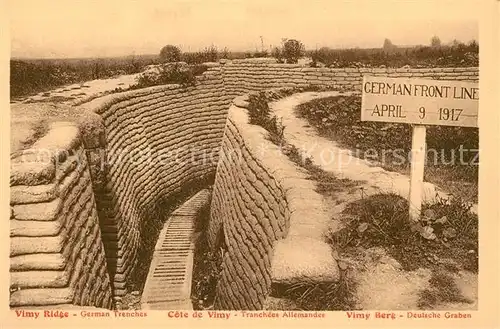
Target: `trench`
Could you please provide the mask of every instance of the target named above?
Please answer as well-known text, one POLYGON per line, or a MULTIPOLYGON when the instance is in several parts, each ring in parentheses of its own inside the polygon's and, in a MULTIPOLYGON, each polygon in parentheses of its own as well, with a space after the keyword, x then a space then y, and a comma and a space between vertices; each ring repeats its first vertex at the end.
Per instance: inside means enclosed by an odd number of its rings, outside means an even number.
POLYGON ((191 291, 195 245, 194 233, 199 210, 209 203, 211 193, 209 189, 202 189, 173 212, 163 226, 155 246, 141 299, 141 309, 165 310, 180 309, 186 310, 193 309, 191 302, 191 291))
POLYGON ((138 257, 139 262, 129 284, 128 292, 124 295, 114 297, 116 310, 167 309, 192 309, 189 299, 190 297, 194 250, 196 222, 200 208, 208 206, 211 193, 211 179, 187 185, 180 191, 157 206, 161 209, 160 220, 144 223, 141 227, 141 236, 145 236, 139 248, 138 257))
MULTIPOLYGON (((360 248, 349 247, 346 242, 338 251, 339 264, 350 270, 350 285, 356 286, 352 305, 341 305, 344 311, 346 306, 364 310, 379 309, 403 310, 412 309, 464 309, 473 310, 477 308, 477 274, 464 266, 468 263, 463 259, 457 262, 459 270, 442 269, 443 264, 453 263, 449 254, 436 255, 428 243, 421 248, 426 255, 433 255, 429 265, 426 260, 418 264, 416 259, 405 263, 411 249, 406 245, 404 257, 399 258, 379 246, 364 246, 360 248), (407 263, 414 267, 410 269, 407 263)), ((331 224, 330 231, 340 233, 339 228, 345 227, 345 222, 353 221, 354 215, 348 211, 354 203, 370 199, 386 198, 391 206, 399 204, 386 196, 393 195, 394 200, 403 200, 408 194, 409 181, 407 176, 396 172, 390 172, 365 160, 356 158, 349 150, 343 148, 336 142, 323 137, 302 118, 297 117, 293 110, 299 105, 314 99, 337 95, 334 91, 322 93, 302 93, 293 95, 270 104, 273 113, 281 119, 284 126, 284 139, 303 151, 308 153, 314 164, 337 177, 359 182, 355 189, 338 191, 331 197, 330 217, 343 222, 338 225, 331 224), (332 158, 325 157, 324 154, 333 154, 332 158)), ((307 301, 311 307, 321 308, 334 297, 338 297, 342 292, 337 290, 335 296, 328 296, 328 286, 304 286, 297 296, 311 295, 307 301), (324 295, 328 298, 318 304, 318 296, 324 295)), ((450 196, 434 184, 426 183, 425 190, 433 192, 443 199, 450 196)), ((370 208, 370 218, 376 218, 378 207, 370 208)), ((470 214, 477 214, 477 204, 473 204, 470 210, 470 214)), ((274 295, 280 295, 280 287, 275 287, 274 295)), ((434 193, 427 193, 427 197, 430 202, 434 193)), ((447 209, 449 217, 453 217, 453 212, 447 209)), ((395 213, 406 213, 400 209, 395 213)), ((459 217, 467 217, 464 213, 459 217)), ((456 248, 451 250, 458 252, 456 248)))

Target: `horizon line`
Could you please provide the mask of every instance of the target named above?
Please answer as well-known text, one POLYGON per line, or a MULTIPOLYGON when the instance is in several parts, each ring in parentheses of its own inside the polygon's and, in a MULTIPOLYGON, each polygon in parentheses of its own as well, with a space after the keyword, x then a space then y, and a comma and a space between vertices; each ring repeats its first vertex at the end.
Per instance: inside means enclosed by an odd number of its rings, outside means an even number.
MULTIPOLYGON (((97 59, 109 59, 133 57, 158 56, 159 52, 157 53, 145 53, 137 54, 133 53, 129 54, 113 55, 107 55, 99 56, 101 55, 87 56, 63 56, 59 57, 27 56, 10 56, 10 60, 74 60, 97 59)), ((368 50, 383 49, 383 47, 361 47, 357 46, 349 47, 336 47, 322 46, 320 47, 312 48, 304 50, 307 52, 318 50, 322 48, 327 48, 333 50, 368 50)), ((269 53, 269 49, 248 49, 246 50, 229 50, 229 53, 252 53, 265 51, 269 53)), ((430 47, 429 45, 419 44, 413 45, 393 45, 397 48, 403 49, 407 48, 430 47)), ((192 53, 203 52, 203 48, 197 51, 182 51, 182 53, 192 53)), ((473 39, 467 42, 462 42, 463 44, 467 44, 473 41, 478 41, 473 39)), ((215 48, 219 51, 223 50, 225 47, 221 48, 217 47, 215 48)), ((441 46, 450 46, 448 43, 441 46)), ((205 49, 211 47, 206 45, 205 49)))

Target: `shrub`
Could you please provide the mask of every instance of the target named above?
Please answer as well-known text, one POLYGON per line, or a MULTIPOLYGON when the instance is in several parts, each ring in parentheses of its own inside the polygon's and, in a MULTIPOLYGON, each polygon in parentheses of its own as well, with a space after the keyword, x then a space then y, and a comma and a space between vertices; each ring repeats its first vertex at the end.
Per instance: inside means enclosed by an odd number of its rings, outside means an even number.
POLYGON ((304 55, 305 53, 305 49, 304 45, 300 42, 294 39, 289 39, 291 40, 288 40, 284 43, 282 52, 283 57, 286 61, 286 63, 290 64, 294 64, 298 63, 298 59, 304 55))
POLYGON ((439 37, 437 36, 433 36, 431 39, 431 43, 430 41, 431 47, 432 47, 436 48, 441 47, 441 41, 439 37))
POLYGON ((385 39, 384 41, 383 48, 384 50, 389 51, 394 50, 396 47, 389 39, 385 39))
POLYGON ((165 64, 161 66, 145 72, 138 77, 135 85, 131 86, 131 89, 136 89, 159 85, 172 84, 179 84, 184 87, 193 86, 196 84, 196 76, 202 74, 207 69, 206 66, 200 65, 189 66, 181 63, 176 63, 172 64, 165 64))
POLYGON ((221 58, 229 58, 229 51, 226 47, 219 53, 219 52, 216 46, 205 47, 203 50, 196 52, 188 53, 184 53, 181 60, 189 64, 200 64, 208 62, 217 62, 221 58))
POLYGON ((283 63, 285 62, 289 64, 296 64, 301 57, 305 54, 305 48, 303 44, 299 41, 294 39, 282 39, 282 44, 281 48, 275 47, 271 53, 272 57, 276 58, 279 63, 283 63))
POLYGON ((226 46, 220 53, 220 58, 225 59, 229 59, 230 52, 228 48, 226 46))
POLYGON ((382 48, 358 49, 332 49, 325 47, 312 51, 308 52, 312 59, 311 65, 317 65, 317 63, 321 63, 328 67, 378 67, 382 66, 399 68, 409 64, 412 67, 454 67, 479 66, 478 58, 479 48, 477 42, 474 40, 467 44, 456 41, 450 45, 406 47, 399 47, 392 44, 387 38, 382 48))
POLYGON ((272 52, 271 55, 273 57, 277 59, 278 63, 284 63, 284 61, 282 51, 279 47, 275 47, 272 52))
POLYGON ((457 265, 474 272, 478 270, 478 220, 477 215, 471 213, 469 204, 456 198, 439 200, 435 203, 423 205, 422 218, 418 223, 412 223, 409 219, 408 211, 409 205, 407 200, 394 194, 376 194, 351 203, 345 209, 344 218, 348 219, 343 229, 330 233, 329 242, 341 248, 360 245, 366 248, 376 246, 385 247, 390 254, 397 259, 406 270, 414 270, 420 267, 438 267, 442 265, 435 256, 453 259, 457 265))
POLYGON ((270 114, 270 110, 267 101, 267 99, 264 92, 260 92, 257 94, 249 94, 249 104, 248 108, 249 114, 249 123, 254 125, 265 126, 269 120, 270 114))
POLYGON ((260 92, 257 94, 249 94, 249 104, 248 108, 249 118, 249 123, 254 125, 258 125, 266 129, 269 133, 269 139, 274 143, 278 145, 282 144, 284 141, 284 127, 281 120, 279 121, 275 115, 271 116, 270 109, 268 105, 268 97, 265 92, 260 92))
POLYGON ((167 45, 162 48, 159 55, 160 59, 160 61, 165 63, 166 62, 168 63, 173 62, 177 62, 181 60, 181 51, 178 47, 171 45, 167 45))

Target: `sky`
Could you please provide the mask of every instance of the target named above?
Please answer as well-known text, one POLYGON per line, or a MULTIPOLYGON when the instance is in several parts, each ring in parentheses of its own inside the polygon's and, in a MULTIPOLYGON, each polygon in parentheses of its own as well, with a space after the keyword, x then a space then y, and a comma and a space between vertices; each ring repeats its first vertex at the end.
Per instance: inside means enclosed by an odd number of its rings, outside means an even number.
POLYGON ((395 45, 429 44, 432 36, 437 35, 444 44, 455 39, 466 42, 478 38, 479 9, 477 1, 443 0, 430 1, 404 0, 397 1, 371 0, 273 0, 136 0, 9 0, 11 57, 42 58, 100 57, 140 54, 156 54, 164 45, 173 44, 181 47, 182 51, 196 51, 212 44, 220 48, 226 47, 235 51, 254 51, 261 48, 261 36, 265 48, 279 45, 282 38, 297 39, 304 43, 308 50, 325 46, 337 48, 352 47, 381 47, 386 37, 395 45))

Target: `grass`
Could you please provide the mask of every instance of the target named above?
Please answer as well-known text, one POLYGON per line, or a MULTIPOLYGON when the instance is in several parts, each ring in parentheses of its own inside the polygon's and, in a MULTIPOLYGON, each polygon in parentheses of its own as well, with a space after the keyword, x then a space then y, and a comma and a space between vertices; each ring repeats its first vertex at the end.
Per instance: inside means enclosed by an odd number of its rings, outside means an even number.
POLYGON ((32 95, 65 85, 75 83, 82 83, 89 80, 108 78, 125 74, 132 74, 140 72, 145 65, 155 64, 157 60, 155 55, 144 55, 142 56, 133 56, 109 58, 53 59, 12 59, 10 62, 10 96, 13 98, 32 95))
MULTIPOLYGON (((313 163, 311 159, 303 156, 295 146, 287 143, 284 137, 284 127, 276 116, 272 116, 268 103, 271 100, 275 100, 293 94, 298 89, 285 89, 279 92, 251 94, 249 98, 249 123, 263 127, 268 133, 268 139, 276 145, 281 147, 283 152, 289 160, 307 171, 310 179, 316 183, 316 191, 324 195, 333 197, 335 193, 358 185, 358 183, 347 179, 339 179, 329 172, 325 171, 313 163)), ((355 306, 355 285, 349 269, 341 270, 339 282, 313 282, 306 279, 293 284, 272 285, 271 296, 290 299, 301 310, 352 310, 355 306)), ((310 89, 317 90, 313 85, 310 89)), ((305 91, 302 87, 299 91, 305 91)))
MULTIPOLYGON (((424 220, 421 224, 413 225, 409 221, 407 200, 394 194, 378 194, 359 200, 348 205, 344 213, 349 219, 344 228, 329 235, 327 241, 337 250, 341 250, 346 254, 354 254, 357 248, 366 248, 381 246, 402 265, 403 269, 409 271, 424 267, 431 268, 433 272, 430 288, 421 292, 420 301, 421 307, 428 307, 440 302, 466 302, 453 280, 449 278, 445 279, 446 271, 456 271, 464 269, 477 273, 478 267, 478 238, 477 233, 478 225, 477 216, 470 213, 470 204, 454 197, 452 201, 441 199, 436 203, 424 205, 424 220), (452 259, 451 263, 443 260, 452 259)), ((316 191, 334 200, 336 193, 357 187, 358 183, 345 179, 339 179, 312 163, 311 159, 303 156, 296 147, 287 143, 283 134, 285 127, 276 125, 277 119, 271 116, 267 97, 263 92, 250 98, 249 104, 250 123, 260 125, 268 131, 270 141, 279 146, 291 161, 307 171, 310 179, 316 182, 316 191)), ((355 293, 356 287, 348 269, 341 269, 341 277, 339 282, 311 282, 306 280, 294 284, 273 286, 272 295, 292 300, 300 310, 352 310, 355 306, 355 293)), ((351 97, 345 105, 353 105, 357 100, 351 97)), ((344 121, 354 120, 347 113, 344 121)))
POLYGON ((472 41, 467 44, 456 42, 451 45, 443 45, 436 47, 425 46, 407 47, 401 47, 392 45, 386 48, 350 49, 333 49, 325 47, 312 51, 308 52, 313 61, 311 65, 316 67, 317 63, 322 63, 328 67, 376 67, 381 66, 397 68, 409 65, 412 67, 459 67, 478 66, 479 45, 476 41, 472 41))
POLYGON ((49 123, 45 120, 41 120, 39 121, 38 121, 32 125, 32 130, 33 132, 29 140, 25 141, 22 146, 23 149, 26 149, 32 146, 35 142, 39 140, 47 134, 49 129, 49 123))
POLYGON ((287 145, 284 152, 292 162, 304 169, 309 173, 309 179, 316 183, 316 192, 329 197, 334 197, 336 193, 358 186, 359 183, 348 179, 340 179, 330 172, 324 170, 319 166, 314 164, 310 158, 304 157, 294 145, 287 145))
POLYGON ((452 276, 444 271, 434 271, 430 280, 429 281, 430 287, 421 291, 419 296, 418 307, 421 309, 432 309, 435 305, 445 303, 472 303, 472 301, 464 297, 455 282, 452 276))
POLYGON ((436 304, 449 303, 472 303, 469 299, 464 298, 454 279, 449 273, 456 273, 461 270, 467 270, 474 273, 478 273, 478 217, 470 212, 470 205, 457 199, 447 200, 442 199, 432 204, 423 204, 423 216, 421 222, 415 224, 409 221, 408 209, 409 205, 406 199, 394 194, 376 194, 351 203, 345 208, 343 216, 343 228, 335 232, 330 232, 328 242, 335 248, 349 254, 354 254, 358 251, 374 247, 381 247, 400 264, 403 270, 412 271, 422 268, 430 269, 432 273, 428 288, 420 291, 418 305, 419 309, 432 309, 436 304))
POLYGON ((48 120, 42 119, 31 124, 31 133, 27 139, 21 141, 19 147, 15 150, 11 150, 10 158, 12 159, 24 153, 22 151, 28 149, 32 146, 39 140, 47 134, 49 130, 49 124, 48 120))
POLYGON ((200 310, 211 309, 215 301, 217 284, 221 270, 222 262, 222 254, 217 247, 215 252, 211 250, 208 244, 207 237, 208 224, 210 219, 210 201, 198 211, 195 228, 195 235, 197 235, 195 248, 193 273, 191 297, 194 310, 200 310))
POLYGON ((295 146, 286 142, 284 135, 285 126, 283 126, 282 121, 274 115, 271 115, 271 111, 269 107, 269 101, 278 99, 289 96, 298 91, 315 90, 322 89, 314 86, 310 86, 305 88, 286 88, 276 91, 258 92, 260 93, 250 95, 248 108, 249 118, 249 123, 260 126, 267 130, 269 140, 276 145, 281 147, 284 154, 294 163, 300 167, 307 170, 309 174, 309 178, 315 182, 317 186, 316 191, 327 196, 332 196, 337 192, 356 186, 359 183, 346 179, 339 179, 329 172, 325 171, 320 167, 314 164, 310 158, 304 157, 295 146))
POLYGON ((42 102, 51 103, 63 103, 63 102, 75 100, 76 98, 72 96, 65 96, 53 95, 55 96, 48 97, 44 99, 38 100, 27 100, 26 103, 38 103, 42 102))
POLYGON ((401 264, 404 270, 411 271, 422 267, 434 269, 446 268, 455 271, 462 269, 477 273, 478 269, 478 221, 477 216, 471 213, 468 205, 457 200, 440 200, 436 203, 423 205, 423 219, 417 226, 410 223, 408 213, 408 202, 403 198, 393 194, 377 194, 354 202, 348 205, 344 211, 345 219, 345 227, 338 231, 330 234, 329 243, 341 249, 357 247, 368 248, 378 246, 382 247, 401 264), (442 261, 447 259, 453 262, 442 261))
MULTIPOLYGON (((299 105, 296 109, 296 114, 300 117, 305 118, 311 126, 315 127, 320 135, 336 142, 343 147, 351 150, 358 157, 370 160, 387 170, 398 172, 408 175, 410 171, 409 153, 411 149, 411 125, 360 121, 361 98, 358 94, 350 96, 335 96, 318 99, 299 105)), ((477 202, 478 194, 478 159, 476 158, 479 141, 477 128, 434 126, 427 129, 427 161, 424 179, 441 187, 446 191, 468 201, 477 202), (463 158, 464 162, 460 164, 459 157, 463 158), (461 148, 468 151, 460 151, 461 148), (467 185, 467 189, 462 188, 467 185)))
MULTIPOLYGON (((10 59, 10 96, 13 100, 43 92, 69 84, 82 83, 89 80, 110 78, 122 75, 140 73, 146 66, 161 64, 158 54, 149 54, 103 58, 80 58, 58 59, 10 59)), ((191 64, 201 64, 208 61, 216 61, 222 58, 234 59, 239 58, 245 58, 246 54, 242 52, 231 52, 226 48, 219 50, 213 46, 196 52, 186 52, 182 54, 181 60, 191 64)))
POLYGON ((356 286, 351 273, 349 269, 341 270, 340 278, 338 282, 313 282, 305 280, 292 284, 277 284, 273 285, 271 295, 289 299, 293 301, 299 310, 306 311, 341 311, 353 310, 357 307, 354 293, 356 286))

